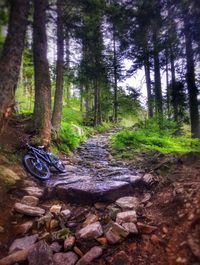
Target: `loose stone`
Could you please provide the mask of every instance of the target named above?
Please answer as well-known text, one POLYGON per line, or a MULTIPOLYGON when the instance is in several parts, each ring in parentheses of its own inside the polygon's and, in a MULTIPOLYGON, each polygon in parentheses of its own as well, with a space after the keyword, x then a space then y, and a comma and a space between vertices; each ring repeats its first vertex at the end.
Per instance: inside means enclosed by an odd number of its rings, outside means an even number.
POLYGON ((97 222, 99 218, 98 217, 97 215, 93 214, 89 214, 86 218, 85 222, 84 220, 84 225, 87 225, 97 222))
POLYGON ((142 177, 144 178, 142 178, 146 185, 152 185, 155 181, 153 175, 149 174, 146 174, 142 177))
POLYGON ((24 204, 31 206, 33 206, 33 207, 38 205, 39 199, 37 197, 31 196, 24 196, 22 199, 21 203, 24 204))
POLYGON ((130 222, 136 222, 137 220, 137 216, 136 211, 132 210, 132 211, 121 212, 117 214, 116 221, 116 222, 120 224, 130 222))
POLYGON ((57 214, 60 213, 62 206, 60 205, 52 205, 51 209, 50 207, 50 212, 53 213, 57 214))
POLYGON ((64 244, 64 250, 66 251, 67 250, 71 250, 73 247, 75 243, 75 237, 73 236, 69 236, 65 239, 64 244))
POLYGON ((58 227, 59 226, 59 222, 55 219, 52 219, 50 222, 49 227, 51 230, 58 227))
POLYGON ((65 221, 66 221, 70 218, 71 214, 71 211, 68 209, 61 211, 61 215, 64 220, 65 221))
POLYGON ((133 234, 138 234, 138 232, 137 228, 135 224, 131 222, 127 223, 123 223, 122 225, 125 229, 126 230, 130 233, 133 234))
POLYGON ((41 226, 45 225, 47 229, 48 227, 49 229, 51 218, 52 220, 53 216, 51 213, 47 213, 47 214, 41 217, 37 220, 37 224, 38 230, 41 226))
POLYGON ((65 253, 58 253, 54 254, 53 258, 54 264, 55 265, 72 265, 76 264, 76 263, 78 259, 77 255, 73 252, 69 252, 65 253))
POLYGON ((117 215, 121 210, 114 205, 110 205, 107 207, 109 211, 108 214, 109 215, 111 219, 115 219, 117 215))
POLYGON ((91 262, 95 259, 99 258, 102 255, 103 251, 101 247, 95 246, 89 250, 76 264, 77 265, 84 265, 91 264, 91 262))
POLYGON ((37 233, 36 235, 28 236, 22 238, 16 239, 14 241, 11 245, 9 249, 9 253, 15 252, 15 251, 27 249, 37 241, 38 237, 37 233))
POLYGON ((120 242, 122 240, 120 236, 112 232, 114 231, 110 230, 112 229, 108 230, 105 234, 107 241, 111 244, 116 244, 120 242))
POLYGON ((23 235, 27 233, 33 226, 33 221, 28 221, 18 226, 17 229, 18 234, 22 234, 23 235))
POLYGON ((128 196, 127 197, 123 197, 118 199, 115 203, 120 207, 123 209, 137 209, 139 206, 139 202, 137 198, 136 197, 128 196))
POLYGON ((54 242, 50 245, 50 249, 51 248, 53 252, 57 253, 61 251, 62 247, 58 242, 54 242))
POLYGON ((28 195, 38 197, 39 198, 43 196, 44 190, 37 187, 26 187, 24 190, 26 191, 28 195))
POLYGON ((28 258, 29 265, 40 265, 38 264, 47 265, 54 265, 53 260, 53 252, 49 245, 43 240, 35 244, 35 245, 31 251, 29 251, 28 258))
POLYGON ((122 226, 117 223, 112 222, 111 221, 108 225, 109 228, 107 228, 117 235, 119 235, 119 236, 124 238, 128 236, 129 232, 122 226))
POLYGON ((77 232, 77 236, 78 238, 87 239, 91 239, 99 237, 103 234, 103 230, 101 225, 100 222, 98 222, 88 225, 77 232))
POLYGON ((33 247, 34 246, 29 246, 29 248, 27 249, 22 250, 18 251, 15 252, 11 254, 4 258, 0 259, 0 265, 9 265, 13 264, 17 262, 20 262, 18 263, 25 261, 27 259, 29 252, 33 247))
POLYGON ((45 210, 43 209, 42 208, 29 206, 21 203, 15 203, 14 207, 15 211, 21 213, 25 215, 34 216, 43 216, 41 215, 45 214, 45 210))

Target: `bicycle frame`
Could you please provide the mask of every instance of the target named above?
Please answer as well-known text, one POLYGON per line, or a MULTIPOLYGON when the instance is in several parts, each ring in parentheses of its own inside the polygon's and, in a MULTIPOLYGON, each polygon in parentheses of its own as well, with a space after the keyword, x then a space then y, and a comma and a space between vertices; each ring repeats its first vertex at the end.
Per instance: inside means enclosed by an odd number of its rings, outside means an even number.
POLYGON ((27 144, 27 146, 30 152, 34 154, 34 155, 37 159, 37 160, 41 159, 47 163, 51 165, 52 165, 52 163, 49 158, 49 155, 43 150, 41 149, 40 151, 38 148, 31 145, 27 144))

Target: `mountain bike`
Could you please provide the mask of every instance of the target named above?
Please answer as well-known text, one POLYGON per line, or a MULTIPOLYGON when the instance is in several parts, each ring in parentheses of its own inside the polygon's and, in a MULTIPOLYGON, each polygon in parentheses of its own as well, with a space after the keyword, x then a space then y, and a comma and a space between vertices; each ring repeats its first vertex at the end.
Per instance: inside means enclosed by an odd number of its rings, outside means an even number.
POLYGON ((27 144, 27 147, 28 151, 23 158, 23 162, 25 167, 31 175, 41 180, 45 180, 49 179, 51 175, 51 171, 50 168, 53 167, 60 173, 65 173, 66 171, 65 164, 56 156, 50 152, 45 151, 44 147, 43 146, 39 146, 37 147, 33 145, 27 144))

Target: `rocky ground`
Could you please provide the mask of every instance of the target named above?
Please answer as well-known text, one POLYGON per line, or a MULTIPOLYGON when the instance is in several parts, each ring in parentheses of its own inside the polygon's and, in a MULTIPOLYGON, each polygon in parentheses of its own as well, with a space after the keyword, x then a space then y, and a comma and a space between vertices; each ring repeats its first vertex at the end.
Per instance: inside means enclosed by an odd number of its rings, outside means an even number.
MULTIPOLYGON (((53 176, 50 181, 42 183, 27 175, 21 167, 10 166, 10 171, 5 173, 16 181, 20 175, 19 187, 11 189, 7 192, 2 193, 0 204, 1 209, 0 222, 0 264, 42 264, 69 264, 111 264, 116 265, 133 264, 146 265, 150 264, 167 265, 183 264, 188 265, 200 265, 200 168, 199 157, 195 155, 185 156, 163 156, 156 154, 150 157, 143 153, 132 161, 116 161, 110 153, 107 139, 110 133, 105 133, 91 138, 85 143, 70 157, 61 157, 66 161, 67 175, 53 176)), ((1 170, 6 170, 3 165, 1 170)))

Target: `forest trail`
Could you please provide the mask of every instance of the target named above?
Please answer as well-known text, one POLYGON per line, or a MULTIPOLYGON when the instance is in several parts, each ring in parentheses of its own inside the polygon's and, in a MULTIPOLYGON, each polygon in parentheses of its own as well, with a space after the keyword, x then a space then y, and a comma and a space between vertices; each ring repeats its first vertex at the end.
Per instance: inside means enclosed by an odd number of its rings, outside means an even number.
MULTIPOLYGON (((166 176, 157 176, 158 184, 152 186, 153 176, 149 174, 150 166, 146 165, 145 160, 141 161, 140 170, 135 169, 134 161, 118 161, 110 154, 108 138, 114 131, 110 131, 105 133, 94 135, 85 142, 69 157, 63 156, 67 169, 67 175, 54 176, 47 182, 42 183, 26 174, 20 186, 9 193, 6 202, 2 207, 4 214, 0 216, 0 259, 0 265, 19 263, 27 265, 31 258, 33 265, 46 264, 50 260, 59 260, 59 265, 66 264, 66 260, 71 260, 69 264, 116 265, 120 264, 133 265, 176 265, 180 264, 191 265, 199 265, 200 251, 199 245, 200 225, 200 218, 199 171, 200 167, 199 160, 194 156, 179 158, 179 163, 169 164, 169 162, 163 163, 165 156, 153 166, 160 169, 160 164, 165 170, 170 166, 173 170, 166 176), (42 263, 38 263, 37 256, 42 256, 42 263)), ((148 163, 152 163, 148 157, 148 163)))
POLYGON ((123 196, 134 193, 134 189, 143 186, 150 184, 153 180, 153 176, 138 172, 132 167, 128 166, 125 162, 114 159, 109 150, 109 144, 108 137, 115 131, 111 130, 110 131, 92 136, 80 146, 72 156, 65 161, 66 165, 67 173, 52 177, 46 184, 48 188, 46 190, 50 197, 57 197, 63 200, 68 200, 80 203, 94 202, 99 201, 114 201, 121 196, 123 196))

